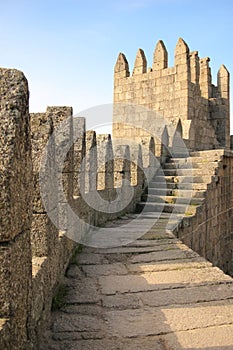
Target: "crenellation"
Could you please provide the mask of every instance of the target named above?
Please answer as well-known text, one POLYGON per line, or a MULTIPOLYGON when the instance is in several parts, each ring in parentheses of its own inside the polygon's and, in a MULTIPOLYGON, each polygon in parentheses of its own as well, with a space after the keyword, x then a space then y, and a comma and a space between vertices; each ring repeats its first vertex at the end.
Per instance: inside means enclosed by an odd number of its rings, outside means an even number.
POLYGON ((97 168, 98 175, 97 182, 97 188, 98 190, 102 190, 106 189, 110 190, 114 188, 113 177, 114 166, 113 155, 112 143, 111 136, 110 134, 98 134, 96 139, 98 152, 97 153, 97 163, 98 161, 97 168))
POLYGON ((85 165, 86 167, 85 171, 86 175, 85 180, 85 192, 88 192, 95 191, 97 187, 97 149, 96 136, 96 132, 89 129, 86 133, 86 161, 85 165))
POLYGON ((122 53, 120 53, 117 60, 114 71, 116 77, 119 78, 129 77, 130 75, 128 62, 124 54, 122 53))
POLYGON ((153 71, 162 70, 168 67, 168 54, 165 46, 162 40, 159 40, 155 48, 153 58, 153 71))
POLYGON ((211 71, 209 65, 210 59, 209 57, 205 57, 200 59, 200 87, 202 96, 208 100, 208 99, 212 97, 212 82, 211 71))
POLYGON ((196 85, 197 84, 199 83, 200 73, 200 60, 198 55, 198 51, 192 51, 190 54, 190 62, 191 78, 191 82, 196 85))
POLYGON ((218 90, 222 98, 229 100, 229 90, 230 78, 229 80, 230 75, 228 71, 224 65, 221 65, 220 69, 219 69, 217 77, 218 79, 217 84, 218 90))
MULTIPOLYGON (((229 131, 229 107, 223 107, 230 104, 225 102, 229 100, 229 77, 224 65, 218 73, 218 88, 212 84, 211 70, 209 64, 210 59, 208 57, 199 59, 198 51, 190 51, 188 46, 181 37, 177 43, 175 50, 175 63, 173 67, 167 67, 167 54, 166 49, 163 43, 159 40, 154 53, 154 64, 152 72, 137 74, 131 77, 121 78, 118 87, 121 86, 124 93, 119 93, 119 89, 114 91, 114 103, 129 103, 144 107, 149 110, 153 110, 155 114, 154 117, 158 114, 166 118, 168 123, 175 119, 177 123, 180 117, 182 124, 189 120, 193 120, 193 128, 204 128, 208 130, 209 138, 198 135, 190 142, 188 138, 184 140, 188 146, 198 150, 212 148, 217 148, 219 144, 224 145, 230 143, 228 135, 229 131), (210 99, 215 98, 222 107, 214 108, 210 99), (224 103, 222 100, 221 93, 226 97, 224 103), (225 115, 225 122, 223 116, 223 115, 225 115)), ((156 128, 152 123, 149 127, 152 134, 156 132, 156 128)), ((113 134, 114 139, 119 137, 118 133, 114 127, 113 134)), ((120 133, 125 133, 121 128, 120 133)), ((114 123, 118 119, 114 117, 114 123)), ((139 121, 139 126, 143 120, 139 121)))
POLYGON ((74 134, 73 137, 74 141, 73 150, 73 165, 74 169, 73 180, 73 196, 74 198, 78 198, 82 192, 86 191, 85 190, 85 165, 86 143, 86 123, 85 118, 81 117, 76 117, 74 118, 73 119, 73 130, 74 134))
POLYGON ((189 61, 189 48, 185 41, 181 38, 179 38, 177 44, 176 43, 175 54, 175 66, 178 66, 183 65, 183 64, 187 66, 187 62, 189 61))
POLYGON ((232 239, 233 159, 231 150, 233 139, 230 135, 230 76, 224 64, 219 69, 217 86, 212 84, 209 58, 199 59, 197 51, 190 52, 183 39, 179 39, 175 51, 175 67, 168 67, 167 51, 162 41, 158 42, 155 49, 152 69, 148 68, 143 50, 138 51, 132 76, 130 76, 128 63, 124 54, 120 53, 115 66, 114 91, 113 141, 109 134, 97 135, 95 131, 86 131, 85 117, 73 117, 72 107, 60 106, 48 107, 45 113, 29 113, 29 94, 27 81, 22 72, 0 68, 0 85, 1 89, 0 108, 0 156, 1 179, 0 286, 0 348, 13 350, 24 349, 38 349, 41 338, 49 321, 53 296, 79 243, 85 241, 91 225, 99 227, 105 223, 127 213, 135 212, 136 206, 161 163, 166 170, 173 171, 171 163, 164 163, 172 156, 182 156, 179 160, 187 171, 190 160, 197 161, 194 171, 203 182, 192 182, 192 186, 198 186, 198 191, 204 187, 205 191, 202 204, 197 207, 194 216, 183 219, 174 231, 191 247, 228 273, 233 274, 232 251, 232 239), (110 211, 112 203, 116 210, 110 211), (94 198, 95 203, 87 201, 94 198))
POLYGON ((0 242, 9 241, 28 228, 29 222, 29 218, 31 211, 31 201, 32 187, 29 186, 27 191, 24 190, 27 183, 31 184, 29 180, 32 172, 31 153, 30 126, 29 122, 30 118, 28 108, 28 84, 26 79, 22 72, 15 70, 0 68, 0 84, 1 88, 0 111, 0 121, 1 119, 0 131, 1 135, 7 135, 0 139, 0 150, 1 186, 1 210, 2 214, 0 218, 0 242))
POLYGON ((139 49, 137 53, 134 65, 133 74, 132 72, 133 77, 135 75, 143 74, 147 72, 147 62, 145 54, 143 50, 141 49, 139 49))

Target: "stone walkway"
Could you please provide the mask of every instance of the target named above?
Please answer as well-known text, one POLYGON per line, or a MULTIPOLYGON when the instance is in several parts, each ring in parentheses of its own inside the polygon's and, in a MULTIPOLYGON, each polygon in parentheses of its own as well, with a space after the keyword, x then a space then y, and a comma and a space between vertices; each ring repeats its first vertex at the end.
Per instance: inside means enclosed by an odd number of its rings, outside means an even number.
MULTIPOLYGON (((99 249, 84 247, 77 257, 77 263, 70 264, 64 281, 66 292, 61 309, 52 313, 52 321, 51 328, 43 339, 41 349, 60 350, 159 350, 233 350, 233 279, 226 275, 219 269, 213 266, 174 237, 166 228, 167 221, 164 215, 146 235, 130 245, 118 248, 99 249)), ((123 221, 119 219, 112 225, 121 225, 123 221)))

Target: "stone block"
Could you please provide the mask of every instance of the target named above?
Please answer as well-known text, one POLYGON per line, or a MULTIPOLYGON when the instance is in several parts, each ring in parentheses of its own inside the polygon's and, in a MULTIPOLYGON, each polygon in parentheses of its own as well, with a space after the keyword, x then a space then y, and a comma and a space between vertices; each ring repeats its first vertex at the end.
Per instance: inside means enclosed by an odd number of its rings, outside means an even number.
POLYGON ((1 318, 0 319, 0 348, 3 349, 8 350, 12 350, 11 346, 10 342, 11 344, 10 328, 9 319, 1 318))
POLYGON ((48 256, 51 254, 55 247, 55 242, 58 236, 58 229, 51 221, 47 214, 39 213, 41 214, 33 214, 33 218, 31 230, 31 237, 32 255, 35 256, 39 257, 48 256))
POLYGON ((1 314, 7 314, 11 317, 9 321, 11 332, 11 345, 10 349, 15 349, 25 348, 25 345, 28 339, 29 325, 31 310, 31 275, 32 277, 31 262, 30 232, 26 231, 15 237, 15 240, 1 247, 0 251, 1 259, 0 281, 1 285, 1 293, 0 302, 1 314))
POLYGON ((31 175, 32 171, 30 131, 28 105, 28 99, 29 95, 27 81, 23 74, 19 71, 12 69, 6 69, 0 68, 0 75, 1 94, 0 107, 0 132, 1 136, 0 141, 0 167, 1 171, 0 188, 0 207, 1 211, 0 224, 0 241, 7 241, 14 238, 17 234, 29 228, 30 224, 31 203, 32 197, 31 175))

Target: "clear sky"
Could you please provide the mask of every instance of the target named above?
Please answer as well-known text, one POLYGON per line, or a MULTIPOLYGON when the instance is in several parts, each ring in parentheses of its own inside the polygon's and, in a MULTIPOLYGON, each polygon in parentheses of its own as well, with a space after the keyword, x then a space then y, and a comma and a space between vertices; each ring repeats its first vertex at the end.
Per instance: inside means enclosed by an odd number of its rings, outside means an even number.
POLYGON ((85 109, 98 105, 112 102, 113 90, 113 68, 119 52, 124 52, 132 69, 136 53, 139 47, 145 50, 149 67, 152 63, 154 47, 159 39, 163 40, 169 53, 169 65, 173 65, 174 48, 179 37, 183 38, 192 50, 198 50, 200 57, 210 56, 214 84, 219 67, 223 62, 233 76, 233 0, 227 0, 97 0, 0 0, 1 4, 0 21, 0 33, 1 43, 0 66, 18 68, 24 72, 29 81, 30 93, 30 112, 36 112, 45 111, 47 105, 68 105, 73 106, 75 114, 85 109))

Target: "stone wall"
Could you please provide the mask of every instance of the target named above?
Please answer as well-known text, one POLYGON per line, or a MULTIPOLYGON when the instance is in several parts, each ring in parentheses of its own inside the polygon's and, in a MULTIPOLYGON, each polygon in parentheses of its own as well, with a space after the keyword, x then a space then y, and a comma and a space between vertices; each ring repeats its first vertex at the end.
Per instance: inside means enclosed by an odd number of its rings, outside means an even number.
POLYGON ((191 52, 183 40, 179 39, 175 49, 174 67, 168 67, 168 55, 164 44, 161 40, 157 43, 154 53, 152 68, 147 66, 147 61, 143 50, 139 49, 136 56, 133 72, 130 74, 128 62, 124 54, 120 52, 115 66, 114 75, 114 94, 115 112, 113 122, 113 137, 131 139, 150 135, 161 139, 165 126, 167 126, 170 138, 169 144, 172 148, 174 133, 178 130, 184 140, 189 150, 201 150, 225 147, 230 148, 229 105, 229 73, 223 64, 218 73, 218 84, 214 87, 208 57, 200 59, 197 51, 191 52), (130 113, 129 108, 134 108, 134 112, 130 113))
POLYGON ((32 283, 31 278, 32 269, 31 264, 31 256, 30 233, 32 217, 32 169, 31 148, 30 129, 28 105, 28 87, 27 82, 23 74, 16 70, 9 70, 0 68, 0 75, 1 96, 0 103, 0 167, 1 175, 0 180, 1 206, 0 229, 0 283, 1 287, 0 298, 0 322, 1 326, 0 349, 19 349, 18 344, 23 344, 27 342, 28 336, 28 329, 31 318, 32 283))
MULTIPOLYGON (((0 280, 1 284, 0 303, 0 348, 12 350, 37 349, 37 342, 49 321, 52 299, 75 249, 80 242, 86 242, 86 235, 92 227, 103 225, 106 221, 111 220, 128 212, 134 211, 136 204, 140 199, 144 186, 142 153, 139 148, 131 150, 128 145, 113 145, 110 135, 98 135, 93 131, 85 132, 85 118, 73 118, 71 107, 48 107, 46 113, 37 113, 29 115, 28 108, 29 95, 27 81, 23 74, 16 70, 0 69, 1 103, 0 109, 1 119, 0 125, 1 203, 0 262, 0 280), (133 195, 130 201, 127 196, 129 189, 133 195), (114 202, 113 210, 107 210, 114 202)), ((149 145, 153 142, 149 139, 144 148, 148 147, 147 153, 149 154, 149 145)))
MULTIPOLYGON (((84 243, 92 229, 134 210, 148 181, 153 177, 159 161, 164 162, 172 147, 178 149, 184 147, 177 136, 182 136, 188 149, 229 148, 229 74, 223 65, 218 74, 218 86, 212 85, 208 58, 199 60, 197 52, 190 53, 186 44, 180 38, 175 51, 175 66, 168 68, 167 50, 161 40, 156 46, 152 68, 147 69, 146 59, 142 49, 138 51, 132 76, 130 76, 127 60, 123 54, 119 55, 115 68, 114 109, 113 142, 110 135, 98 135, 93 131, 86 132, 84 118, 73 118, 72 107, 48 107, 45 113, 29 114, 28 107, 29 94, 27 81, 22 72, 12 69, 0 69, 1 98, 0 103, 0 191, 1 195, 0 240, 0 349, 18 350, 37 349, 37 342, 49 321, 52 299, 75 249, 80 242, 84 243)), ((208 186, 206 200, 193 218, 184 219, 177 233, 186 243, 229 273, 233 274, 232 257, 232 194, 233 162, 230 153, 225 152, 220 163, 219 171, 208 186)))
MULTIPOLYGON (((177 227, 175 232, 178 237, 182 239, 184 243, 217 266, 221 268, 224 272, 233 276, 233 209, 232 205, 233 201, 233 155, 231 151, 221 151, 220 161, 216 162, 216 167, 215 174, 212 178, 211 183, 207 185, 207 189, 205 195, 205 199, 201 206, 197 208, 195 217, 187 217, 182 220, 181 224, 177 227)), ((207 169, 211 154, 200 151, 200 155, 206 163, 205 168, 207 169)), ((216 161, 219 157, 217 155, 216 161)))

